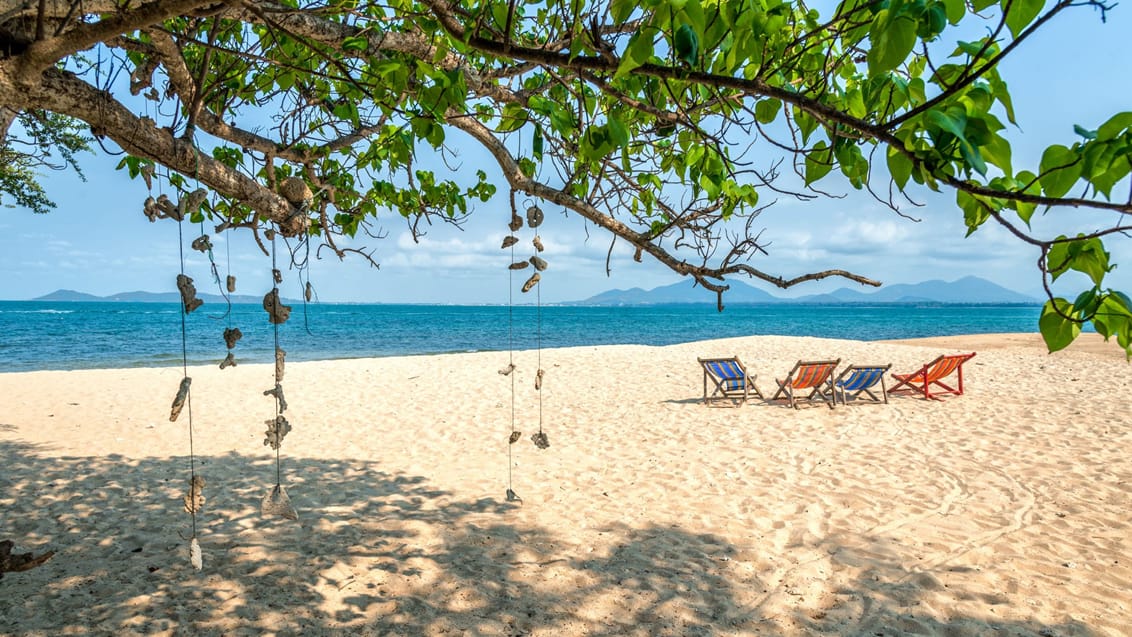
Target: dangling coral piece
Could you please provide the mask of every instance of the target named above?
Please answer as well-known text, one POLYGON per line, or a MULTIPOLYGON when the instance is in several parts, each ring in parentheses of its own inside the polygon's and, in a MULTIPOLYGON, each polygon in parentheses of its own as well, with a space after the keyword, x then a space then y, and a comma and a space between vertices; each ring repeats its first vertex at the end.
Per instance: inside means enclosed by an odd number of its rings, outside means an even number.
POLYGON ((521 431, 512 431, 509 437, 509 444, 513 444, 518 441, 521 437, 521 431))
POLYGON ((276 450, 280 448, 283 440, 287 434, 291 431, 291 426, 284 416, 279 415, 274 418, 264 421, 267 426, 265 433, 264 445, 276 450))
POLYGON ((286 411, 287 407, 286 401, 284 397, 282 385, 278 383, 273 387, 275 388, 262 392, 266 396, 274 396, 277 400, 280 412, 286 411))
POLYGON ((542 383, 544 375, 544 369, 539 369, 536 374, 534 386, 536 391, 541 390, 542 383))
POLYGON ((178 418, 186 402, 191 382, 191 378, 186 376, 181 381, 178 390, 171 407, 170 422, 175 422, 178 418))
POLYGON ((524 269, 529 265, 527 261, 518 262, 512 263, 509 267, 510 270, 520 270, 524 269))
POLYGON ((163 215, 157 205, 155 200, 151 197, 147 197, 143 205, 143 212, 145 217, 152 223, 163 215))
POLYGON ((261 502, 261 515, 276 515, 293 521, 298 519, 297 514, 290 501, 282 485, 277 484, 269 493, 265 495, 261 502))
POLYGON ((286 352, 280 348, 276 348, 275 353, 275 377, 276 383, 281 383, 284 376, 286 352))
POLYGON ((526 281, 521 289, 521 292, 525 293, 530 291, 540 280, 541 276, 536 272, 526 281))
POLYGON ((187 513, 193 514, 197 513, 202 509, 206 499, 203 495, 203 490, 205 483, 204 477, 198 474, 191 478, 189 489, 183 497, 184 508, 187 513))
POLYGON ((521 217, 517 213, 513 212, 511 220, 508 226, 511 231, 515 232, 522 228, 523 222, 521 217))
POLYGON ((177 207, 166 195, 162 194, 156 199, 156 204, 166 218, 172 218, 178 221, 183 220, 177 216, 177 207))
POLYGON ((186 195, 179 203, 183 203, 183 213, 190 215, 199 211, 201 206, 207 197, 207 190, 200 188, 186 195))
POLYGON ((537 251, 540 252, 544 251, 544 247, 541 241, 541 237, 537 235, 532 239, 532 243, 537 251))
POLYGON ((546 434, 541 431, 537 433, 532 435, 531 439, 537 448, 542 449, 547 449, 549 446, 549 442, 548 438, 546 434))
POLYGON ((190 542, 190 562, 194 568, 199 571, 203 569, 203 557, 201 548, 195 535, 190 542))
POLYGON ((274 324, 281 324, 286 322, 289 318, 292 308, 281 303, 277 287, 273 288, 272 291, 265 295, 263 302, 263 308, 269 313, 269 321, 274 324))
POLYGON ((204 235, 194 240, 191 244, 191 248, 202 253, 206 253, 211 250, 212 250, 213 246, 208 235, 204 235))
POLYGON ((178 288, 181 295, 186 314, 190 313, 196 309, 203 305, 203 301, 197 298, 195 287, 193 284, 193 279, 183 274, 178 274, 176 279, 178 288))
POLYGON ((223 338, 228 349, 233 349, 242 337, 242 331, 238 328, 226 328, 223 333, 223 338))
POLYGON ((232 275, 228 275, 226 278, 226 288, 229 293, 236 293, 236 277, 232 275))
POLYGON ((514 245, 518 243, 519 239, 513 235, 509 235, 504 238, 502 242, 501 248, 505 249, 514 245))
POLYGON ((538 227, 543 222, 544 218, 542 210, 537 206, 532 205, 527 210, 527 222, 529 227, 533 229, 538 227))
POLYGON ((548 263, 543 259, 537 256, 532 256, 529 261, 534 268, 539 271, 543 271, 547 269, 548 263))
POLYGON ((232 352, 228 352, 224 360, 219 364, 219 368, 223 370, 229 367, 233 367, 237 365, 236 361, 232 352))
POLYGON ((505 367, 497 371, 501 375, 506 376, 512 373, 515 368, 515 364, 510 364, 505 367))

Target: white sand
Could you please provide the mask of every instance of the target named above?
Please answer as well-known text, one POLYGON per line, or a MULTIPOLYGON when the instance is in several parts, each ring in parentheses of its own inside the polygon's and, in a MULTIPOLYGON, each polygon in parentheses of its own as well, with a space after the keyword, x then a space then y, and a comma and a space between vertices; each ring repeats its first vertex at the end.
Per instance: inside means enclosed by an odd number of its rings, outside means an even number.
POLYGON ((0 539, 13 539, 19 552, 58 551, 44 566, 0 579, 0 635, 112 634, 667 635, 1127 635, 1132 625, 1132 419, 1128 412, 1132 368, 1113 344, 1087 343, 1047 356, 1035 335, 997 335, 898 344, 776 337, 741 338, 665 347, 586 347, 544 351, 543 425, 552 447, 538 451, 528 437, 538 428, 534 352, 517 352, 516 416, 524 438, 512 447, 514 488, 524 505, 506 503, 512 380, 498 374, 507 352, 289 364, 284 382, 293 429, 282 447, 282 480, 300 514, 299 523, 259 516, 259 500, 275 482, 274 456, 263 444, 264 420, 273 416, 271 367, 190 368, 196 468, 208 480, 197 532, 204 554, 204 571, 196 572, 187 559, 191 520, 180 502, 189 480, 187 412, 170 424, 167 413, 180 378, 180 368, 0 374, 0 539), (799 358, 894 364, 893 371, 906 373, 944 352, 979 351, 965 367, 967 395, 932 402, 905 396, 879 404, 793 409, 756 402, 737 408, 704 407, 697 357, 740 355, 767 394, 799 358))

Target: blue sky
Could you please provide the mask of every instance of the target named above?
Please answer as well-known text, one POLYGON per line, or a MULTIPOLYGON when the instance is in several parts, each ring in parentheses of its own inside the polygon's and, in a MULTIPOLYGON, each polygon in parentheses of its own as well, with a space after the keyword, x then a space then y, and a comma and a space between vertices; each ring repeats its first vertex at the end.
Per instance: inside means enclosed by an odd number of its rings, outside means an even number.
MULTIPOLYGON (((786 277, 829 268, 843 268, 890 284, 978 275, 1019 292, 1040 295, 1037 250, 1018 241, 991 222, 969 239, 952 194, 914 193, 922 207, 907 211, 923 221, 911 223, 832 176, 820 184, 825 190, 845 194, 844 198, 803 202, 782 199, 759 217, 754 228, 764 228, 771 256, 754 259, 753 266, 786 277)), ((100 295, 133 290, 172 291, 178 267, 177 227, 169 220, 151 224, 141 214, 145 185, 113 169, 118 157, 83 156, 86 183, 70 173, 44 174, 43 183, 59 208, 43 216, 18 208, 0 208, 0 299, 30 299, 63 287, 100 295)), ((1050 143, 1074 143, 1073 123, 1094 129, 1112 114, 1132 109, 1132 90, 1125 84, 1132 57, 1127 39, 1132 30, 1132 8, 1121 6, 1111 11, 1106 25, 1092 9, 1078 8, 1028 42, 1001 70, 1013 95, 1019 128, 1009 132, 1014 143, 1014 165, 1035 167, 1041 152, 1050 143)), ((507 303, 509 253, 499 249, 509 215, 505 195, 479 206, 461 231, 447 226, 433 227, 418 245, 398 218, 384 223, 388 238, 355 241, 354 246, 371 248, 382 267, 374 269, 357 256, 341 261, 327 253, 311 267, 311 280, 321 301, 460 303, 507 303)), ((611 288, 652 287, 677 282, 680 278, 655 262, 636 263, 623 241, 615 247, 608 278, 605 263, 611 237, 572 215, 542 204, 548 219, 540 230, 550 267, 544 274, 541 293, 544 302, 578 300, 611 288)), ((230 267, 244 293, 261 293, 270 286, 270 260, 261 254, 246 231, 213 238, 222 276, 230 267)), ((1059 233, 1085 232, 1111 224, 1114 216, 1068 210, 1035 220, 1035 228, 1057 227, 1059 233)), ((1109 275, 1108 285, 1132 292, 1132 239, 1107 241, 1119 268, 1109 275)), ((804 284, 785 292, 754 284, 784 296, 811 294, 855 284, 842 280, 804 284)), ((202 291, 210 288, 207 262, 197 252, 187 251, 189 273, 202 291)), ((284 294, 297 297, 301 288, 294 272, 285 273, 284 294)), ((463 148, 462 165, 480 167, 485 163, 475 149, 463 148)), ((200 232, 186 226, 186 242, 200 232)), ((1127 194, 1127 183, 1115 190, 1127 194)))

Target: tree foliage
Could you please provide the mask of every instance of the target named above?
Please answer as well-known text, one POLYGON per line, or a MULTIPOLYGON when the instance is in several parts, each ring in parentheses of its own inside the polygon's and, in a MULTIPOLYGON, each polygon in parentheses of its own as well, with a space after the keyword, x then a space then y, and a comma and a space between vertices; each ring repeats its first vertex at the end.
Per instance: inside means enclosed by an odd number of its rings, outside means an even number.
POLYGON ((898 211, 897 196, 923 189, 952 192, 970 233, 991 221, 1040 250, 1039 270, 1050 296, 1039 325, 1051 350, 1065 347, 1088 321, 1132 355, 1132 302, 1105 282, 1113 265, 1102 242, 1127 236, 1132 203, 1116 192, 1132 170, 1132 113, 1120 113, 1043 152, 1038 166, 1016 166, 1005 130, 1016 121, 1001 63, 1041 29, 1070 10, 1109 10, 1093 0, 846 0, 823 13, 797 0, 460 0, 393 0, 379 5, 343 0, 301 6, 296 0, 152 0, 138 4, 101 0, 55 4, 0 0, 0 106, 17 113, 42 112, 84 123, 95 137, 129 153, 121 165, 140 178, 164 177, 181 189, 202 182, 219 197, 196 213, 255 230, 271 222, 286 236, 315 237, 342 255, 334 238, 372 231, 375 218, 394 211, 414 224, 434 218, 457 222, 503 185, 514 209, 519 195, 561 206, 720 295, 729 276, 751 276, 782 287, 835 275, 875 286, 877 282, 836 268, 788 279, 753 266, 751 258, 765 251, 752 222, 774 196, 820 197, 822 181, 840 177, 898 211), (482 169, 438 170, 456 139, 481 146, 494 159, 505 183, 494 184, 482 169), (1072 301, 1054 296, 1049 284, 1069 270, 1084 274, 1091 285, 1072 301), (1112 212, 1113 224, 1079 235, 1074 212, 1085 209, 1112 212), (1039 210, 1067 229, 1057 237, 1038 236, 1029 223, 1039 210), (285 196, 281 185, 299 178, 304 196, 285 196))

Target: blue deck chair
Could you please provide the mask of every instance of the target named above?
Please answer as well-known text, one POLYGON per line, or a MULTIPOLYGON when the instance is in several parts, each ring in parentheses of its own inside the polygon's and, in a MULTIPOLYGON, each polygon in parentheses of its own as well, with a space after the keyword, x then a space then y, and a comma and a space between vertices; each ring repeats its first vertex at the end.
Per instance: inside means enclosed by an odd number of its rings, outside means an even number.
POLYGON ((881 398, 878 397, 870 390, 879 383, 884 404, 888 403, 884 379, 884 374, 891 368, 891 364, 882 366, 878 365, 850 365, 843 370, 834 382, 835 391, 840 395, 842 403, 847 405, 849 397, 859 401, 861 394, 865 394, 874 401, 881 402, 881 398))
POLYGON ((748 374, 738 356, 729 358, 697 359, 703 368, 704 376, 704 403, 709 404, 711 400, 729 400, 740 405, 746 401, 752 393, 762 399, 762 395, 754 383, 754 376, 748 374), (711 385, 711 392, 709 395, 709 380, 711 385))

